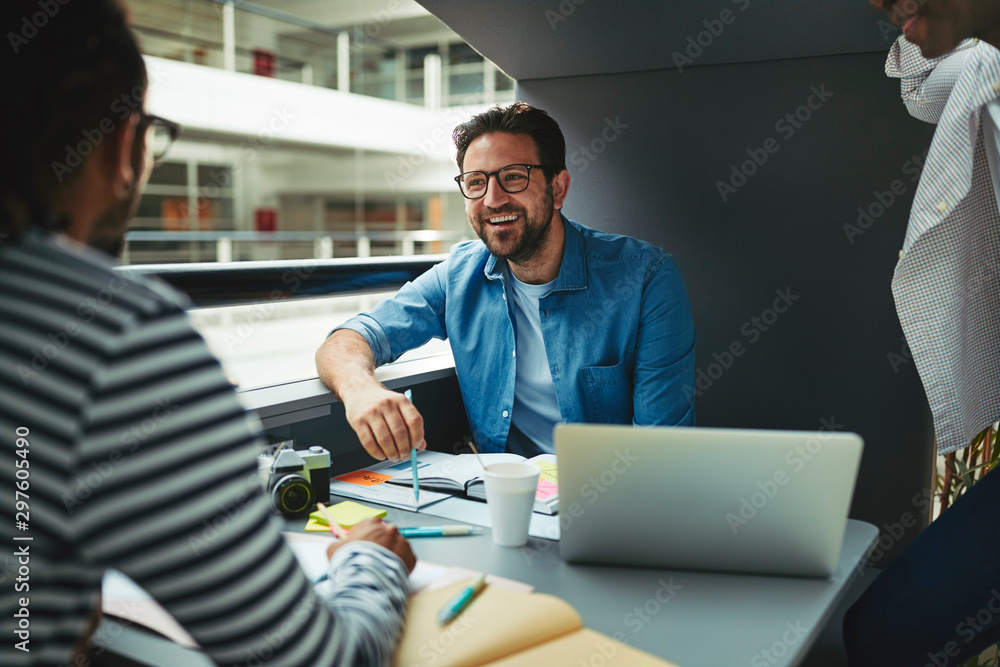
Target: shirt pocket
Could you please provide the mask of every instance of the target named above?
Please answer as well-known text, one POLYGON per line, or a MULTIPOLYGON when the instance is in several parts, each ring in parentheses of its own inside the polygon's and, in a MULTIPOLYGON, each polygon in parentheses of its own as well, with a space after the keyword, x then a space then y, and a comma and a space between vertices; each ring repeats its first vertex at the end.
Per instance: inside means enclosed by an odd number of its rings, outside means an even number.
POLYGON ((594 423, 619 424, 631 424, 634 416, 633 403, 632 369, 631 356, 627 354, 619 363, 609 366, 589 366, 582 369, 585 388, 585 397, 588 404, 587 409, 586 421, 594 423))

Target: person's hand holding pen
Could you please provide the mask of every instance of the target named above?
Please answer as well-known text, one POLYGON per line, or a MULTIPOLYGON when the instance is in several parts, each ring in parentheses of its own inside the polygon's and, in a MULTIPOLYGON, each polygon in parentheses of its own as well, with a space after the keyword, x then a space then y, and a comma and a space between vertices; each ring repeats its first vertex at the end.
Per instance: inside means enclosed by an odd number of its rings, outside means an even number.
POLYGON ((416 558, 407 539, 401 536, 398 529, 394 526, 383 523, 380 519, 368 518, 355 525, 347 536, 342 538, 339 542, 334 542, 327 550, 328 559, 334 554, 337 549, 347 543, 362 540, 372 542, 388 549, 397 555, 406 566, 408 571, 412 571, 416 563, 416 558))
POLYGON ((364 449, 373 457, 380 460, 387 458, 396 461, 409 459, 411 449, 423 450, 426 446, 424 440, 423 419, 419 412, 403 394, 387 389, 378 383, 366 380, 341 391, 341 397, 345 406, 347 421, 356 433, 364 449))
POLYGON ((423 421, 419 412, 403 394, 387 389, 374 376, 376 366, 370 345, 360 334, 349 329, 341 329, 332 333, 316 352, 317 370, 321 381, 337 395, 344 404, 347 421, 357 435, 361 444, 370 455, 379 460, 390 459, 397 461, 409 458, 411 449, 425 449, 423 421))

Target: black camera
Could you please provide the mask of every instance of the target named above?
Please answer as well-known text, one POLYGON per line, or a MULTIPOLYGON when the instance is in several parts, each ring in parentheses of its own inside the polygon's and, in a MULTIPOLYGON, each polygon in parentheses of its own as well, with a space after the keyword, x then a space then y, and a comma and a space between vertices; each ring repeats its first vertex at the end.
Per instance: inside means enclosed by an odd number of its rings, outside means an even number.
POLYGON ((314 446, 307 450, 297 451, 286 449, 279 452, 272 463, 267 488, 267 493, 274 508, 287 518, 296 518, 303 517, 316 508, 316 502, 329 503, 330 461, 329 451, 322 447, 314 446))

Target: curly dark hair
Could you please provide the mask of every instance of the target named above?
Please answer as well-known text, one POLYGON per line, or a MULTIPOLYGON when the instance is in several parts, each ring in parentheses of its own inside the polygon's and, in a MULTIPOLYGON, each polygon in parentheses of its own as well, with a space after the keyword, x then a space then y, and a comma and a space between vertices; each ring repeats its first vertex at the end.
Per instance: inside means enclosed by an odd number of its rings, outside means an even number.
POLYGON ((475 115, 468 121, 457 126, 453 131, 452 138, 457 150, 456 158, 459 169, 463 169, 465 155, 469 145, 476 139, 486 134, 499 133, 521 134, 530 136, 536 145, 540 163, 550 177, 566 169, 565 161, 566 147, 564 137, 557 122, 546 112, 521 101, 517 101, 507 106, 497 105, 482 113, 475 115))
POLYGON ((0 109, 0 145, 4 146, 0 167, 0 231, 15 241, 31 224, 62 228, 67 223, 51 216, 52 203, 61 186, 77 177, 77 168, 104 138, 117 130, 132 112, 140 110, 147 85, 146 68, 135 37, 127 24, 126 9, 116 0, 4 0, 0 5, 0 27, 6 37, 0 51, 0 90, 5 101, 0 109))

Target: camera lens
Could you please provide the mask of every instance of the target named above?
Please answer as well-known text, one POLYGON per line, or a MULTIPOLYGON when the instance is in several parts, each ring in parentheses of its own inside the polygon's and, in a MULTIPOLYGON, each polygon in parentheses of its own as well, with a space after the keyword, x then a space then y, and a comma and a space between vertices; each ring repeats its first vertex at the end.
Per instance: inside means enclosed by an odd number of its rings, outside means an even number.
POLYGON ((301 475, 288 475, 276 483, 272 493, 272 498, 275 506, 285 517, 294 518, 303 516, 309 512, 314 500, 312 489, 306 480, 301 475))

